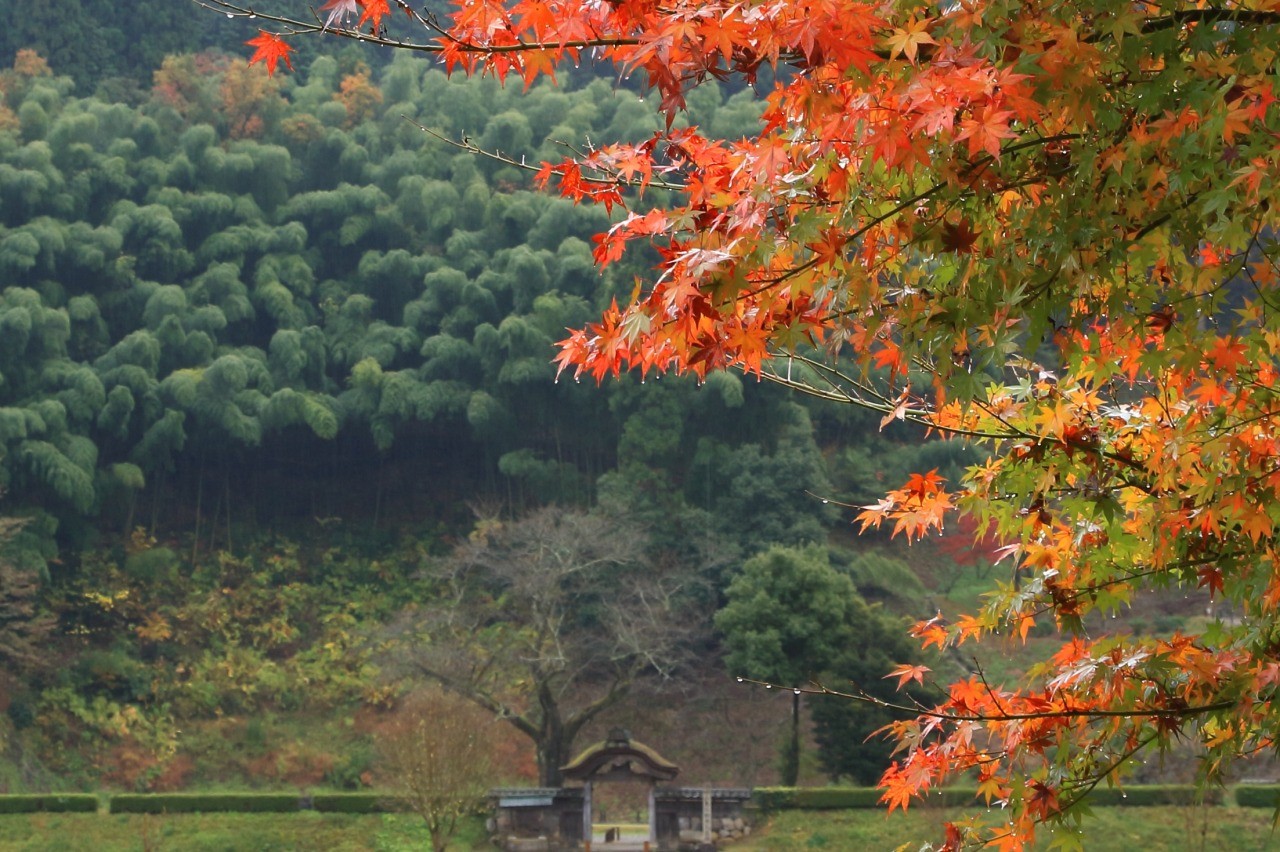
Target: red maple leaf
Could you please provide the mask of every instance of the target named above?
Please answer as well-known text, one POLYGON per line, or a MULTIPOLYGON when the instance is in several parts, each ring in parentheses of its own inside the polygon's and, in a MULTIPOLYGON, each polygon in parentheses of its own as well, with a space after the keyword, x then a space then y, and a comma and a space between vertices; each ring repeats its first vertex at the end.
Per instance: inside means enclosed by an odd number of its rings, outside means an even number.
POLYGON ((372 29, 375 33, 380 27, 382 17, 391 15, 387 0, 360 0, 364 10, 356 26, 361 26, 368 20, 372 20, 372 29))
POLYGON ((282 60, 287 67, 292 70, 291 62, 288 54, 294 49, 279 37, 271 33, 260 30, 259 36, 244 43, 257 49, 249 61, 250 65, 262 61, 266 63, 269 75, 273 75, 278 62, 282 60))
POLYGON ((943 224, 941 239, 943 247, 947 251, 960 254, 973 252, 979 233, 973 229, 972 223, 967 219, 962 219, 957 223, 947 222, 943 224))
POLYGON ((1210 594, 1211 601, 1216 593, 1221 594, 1224 589, 1224 579, 1222 571, 1219 567, 1207 566, 1197 569, 1197 575, 1199 578, 1198 587, 1202 588, 1208 587, 1210 594))

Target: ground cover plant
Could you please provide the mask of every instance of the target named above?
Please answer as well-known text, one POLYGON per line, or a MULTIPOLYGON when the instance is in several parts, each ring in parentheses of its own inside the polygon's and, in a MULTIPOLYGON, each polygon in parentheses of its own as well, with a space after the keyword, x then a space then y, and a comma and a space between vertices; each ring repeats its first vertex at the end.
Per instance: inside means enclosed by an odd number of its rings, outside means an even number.
MULTIPOLYGON (((1122 852, 1138 848, 1162 852, 1183 852, 1237 849, 1255 852, 1278 848, 1269 813, 1257 810, 1190 807, 1094 808, 1081 839, 1085 848, 1102 852, 1122 852)), ((904 815, 887 818, 882 811, 866 810, 824 812, 820 818, 806 812, 784 812, 773 817, 763 829, 732 848, 746 852, 781 852, 800 849, 880 849, 919 848, 912 841, 939 832, 949 822, 963 821, 973 815, 963 809, 943 809, 923 804, 904 815)), ((1058 832, 1046 830, 1027 848, 1041 850, 1062 848, 1058 832)))
MULTIPOLYGON (((430 839, 426 827, 417 817, 402 815, 361 815, 307 813, 286 815, 275 814, 85 815, 86 820, 71 819, 59 814, 44 814, 0 819, 0 846, 16 852, 51 852, 73 848, 93 848, 111 852, 145 849, 220 850, 315 850, 404 850, 430 848, 430 839)), ((491 849, 481 819, 466 823, 450 848, 465 852, 472 849, 491 849)))

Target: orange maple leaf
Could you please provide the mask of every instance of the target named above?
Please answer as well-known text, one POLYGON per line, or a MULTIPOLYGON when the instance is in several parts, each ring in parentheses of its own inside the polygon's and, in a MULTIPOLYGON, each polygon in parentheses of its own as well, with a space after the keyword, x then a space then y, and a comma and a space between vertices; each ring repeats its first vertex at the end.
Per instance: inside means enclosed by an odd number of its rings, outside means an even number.
POLYGON ((903 54, 912 64, 916 64, 918 49, 922 44, 937 44, 936 40, 927 31, 931 22, 927 18, 923 20, 912 19, 904 28, 895 29, 891 35, 887 37, 887 42, 890 48, 890 59, 894 58, 899 54, 903 54))
POLYGON ((923 685, 924 681, 924 675, 932 670, 928 667, 923 665, 914 665, 904 664, 899 666, 885 676, 884 679, 889 679, 895 677, 899 678, 895 688, 900 690, 909 682, 913 680, 923 685))
POLYGON ((920 789, 909 774, 896 760, 883 775, 880 782, 880 786, 884 791, 879 801, 888 804, 888 812, 891 813, 897 808, 907 811, 912 798, 920 789))
POLYGON ((983 798, 985 802, 989 805, 993 798, 1004 798, 1006 794, 1003 789, 1000 779, 993 775, 980 775, 980 780, 977 789, 977 795, 983 798))
POLYGON ((1012 111, 999 109, 993 104, 988 104, 979 115, 961 121, 961 130, 956 136, 956 141, 967 140, 970 157, 983 151, 999 160, 1001 140, 1013 138, 1017 135, 1009 127, 1009 121, 1015 115, 1012 111))
POLYGON ((1239 367, 1247 361, 1247 354, 1245 344, 1232 337, 1218 337, 1215 341, 1213 347, 1207 354, 1208 359, 1218 368, 1234 375, 1239 367))

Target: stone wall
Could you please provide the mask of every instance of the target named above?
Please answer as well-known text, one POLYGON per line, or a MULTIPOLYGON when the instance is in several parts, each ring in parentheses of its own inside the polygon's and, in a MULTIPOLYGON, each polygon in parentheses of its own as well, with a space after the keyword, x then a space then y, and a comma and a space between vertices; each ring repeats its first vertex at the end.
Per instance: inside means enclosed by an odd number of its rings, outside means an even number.
MULTIPOLYGON (((703 788, 659 788, 655 794, 658 836, 662 848, 696 849, 704 842, 703 821, 704 817, 703 788)), ((750 790, 733 788, 716 788, 711 790, 711 807, 710 838, 712 843, 739 838, 749 834, 751 828, 744 808, 750 798, 750 790)))
MULTIPOLYGON (((496 810, 488 823, 494 845, 509 852, 565 852, 582 849, 582 824, 583 792, 581 788, 539 789, 497 789, 490 793, 496 810)), ((653 792, 657 841, 653 852, 680 852, 707 848, 703 839, 704 793, 702 788, 658 788, 653 792)), ((745 807, 750 798, 749 789, 719 788, 711 791, 711 845, 747 836, 751 831, 745 807)), ((597 847, 603 852, 610 847, 602 844, 597 847)))
MULTIPOLYGON (((712 818, 711 831, 712 842, 738 839, 750 835, 751 828, 745 817, 712 818)), ((702 816, 695 817, 679 817, 677 821, 679 829, 678 839, 682 845, 701 843, 703 838, 702 816)))

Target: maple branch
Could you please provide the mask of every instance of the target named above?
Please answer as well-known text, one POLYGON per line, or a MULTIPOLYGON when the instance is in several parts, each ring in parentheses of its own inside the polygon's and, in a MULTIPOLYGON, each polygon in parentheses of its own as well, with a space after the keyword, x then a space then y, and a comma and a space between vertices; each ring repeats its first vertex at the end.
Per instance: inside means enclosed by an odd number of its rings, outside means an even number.
MULTIPOLYGON (((491 151, 481 148, 464 135, 461 139, 455 139, 423 125, 406 115, 401 114, 402 118, 428 135, 446 144, 473 155, 480 156, 522 170, 537 173, 541 167, 528 163, 523 157, 518 161, 498 151, 491 151)), ((590 183, 596 185, 638 189, 651 187, 676 192, 685 190, 685 185, 651 180, 642 186, 640 181, 619 176, 610 178, 596 177, 585 175, 580 178, 583 183, 590 183)), ((565 147, 570 147, 565 143, 561 142, 565 147)))
MULTIPOLYGON (((989 416, 999 421, 1009 430, 1009 434, 1000 437, 1008 438, 1019 437, 1036 444, 1043 443, 1072 450, 1076 450, 1115 462, 1120 465, 1142 473, 1147 473, 1145 466, 1114 451, 1104 450, 1101 445, 1096 445, 1078 440, 1048 437, 1028 432, 1009 423, 1007 419, 982 400, 976 399, 972 402, 989 416)), ((1133 488, 1151 496, 1158 496, 1159 491, 1149 484, 1128 477, 1116 475, 1116 480, 1124 486, 1133 488)))
MULTIPOLYGON (((774 349, 770 351, 774 358, 788 357, 799 361, 825 378, 832 391, 825 391, 774 372, 762 372, 765 378, 803 393, 823 399, 851 404, 883 413, 894 410, 893 401, 870 385, 846 374, 834 366, 799 353, 789 352, 774 349), (837 380, 844 382, 861 394, 872 396, 874 401, 853 394, 843 388, 837 380)), ((926 409, 906 410, 908 415, 923 417, 929 413, 926 409)), ((927 425, 925 420, 917 420, 923 425, 927 425)))
POLYGON ((1012 437, 1001 433, 990 433, 936 424, 930 419, 931 411, 926 408, 904 408, 899 411, 897 403, 870 385, 844 373, 834 366, 798 353, 770 349, 775 360, 784 354, 811 368, 825 379, 831 390, 825 390, 778 373, 772 370, 762 370, 761 375, 770 381, 800 393, 834 402, 851 405, 885 414, 894 413, 897 419, 918 425, 957 437, 998 440, 1012 437), (857 394, 852 393, 841 386, 840 381, 857 390, 857 394), (858 394, 866 394, 875 399, 868 399, 858 394))
POLYGON ((976 657, 971 657, 975 671, 980 680, 997 709, 1003 716, 1008 716, 1008 712, 1002 705, 999 696, 990 685, 986 678, 985 673, 979 661, 976 657))
MULTIPOLYGON (((842 239, 843 245, 848 246, 864 236, 872 230, 952 185, 950 181, 940 181, 932 186, 900 202, 888 211, 874 216, 842 239)), ((738 294, 737 298, 756 296, 812 268, 821 262, 821 258, 815 257, 808 261, 766 280, 764 284, 738 294)), ((1016 142, 1001 148, 1001 155, 1012 154, 1019 151, 1087 137, 1082 133, 1065 133, 1016 142)), ((960 176, 967 177, 997 161, 996 157, 985 154, 968 165, 960 176)), ((974 194, 972 189, 965 189, 948 202, 948 210, 974 194)), ((1070 172, 1070 167, 1058 170, 1049 170, 1036 177, 1057 176, 1070 172)), ((845 310, 828 315, 827 319, 837 319, 848 315, 851 311, 845 310)), ((934 224, 941 221, 945 214, 946 209, 935 218, 934 224)), ((1006 188, 1024 185, 1020 182, 1007 184, 1006 188)))
MULTIPOLYGON (((1052 817, 1059 817, 1067 811, 1085 799, 1101 780, 1109 775, 1156 739, 1157 735, 1153 734, 1146 739, 1140 742, 1132 749, 1111 763, 1108 768, 1096 775, 1078 795, 1070 800, 1066 805, 1060 806, 1052 813, 1035 820, 1042 824, 1052 817)), ((1013 837, 1015 833, 1011 830, 1007 830, 976 841, 978 847, 988 847, 1003 839, 1013 837)))
POLYGON ((1254 24, 1266 26, 1280 24, 1280 12, 1245 9, 1226 9, 1219 7, 1197 8, 1180 10, 1162 17, 1149 19, 1142 25, 1142 32, 1146 34, 1192 23, 1215 23, 1224 22, 1254 24))
POLYGON ((1057 814, 1065 813, 1085 799, 1100 782, 1111 774, 1158 738, 1158 733, 1151 733, 1145 738, 1139 740, 1132 748, 1115 758, 1110 764, 1098 771, 1090 778, 1080 780, 1072 789, 1075 794, 1067 803, 1058 809, 1057 814))
POLYGON ((375 33, 367 33, 348 27, 330 27, 321 22, 317 16, 315 22, 307 22, 288 16, 262 12, 225 0, 192 0, 196 5, 212 11, 225 13, 227 17, 238 17, 270 21, 289 28, 278 35, 300 35, 323 33, 371 44, 427 53, 440 53, 444 48, 437 44, 428 44, 386 38, 375 33))
POLYGON ((450 38, 447 28, 440 24, 434 13, 424 8, 424 12, 420 14, 417 10, 411 7, 407 0, 393 0, 394 3, 410 17, 415 20, 424 28, 435 32, 443 38, 450 38))
MULTIPOLYGON (((1042 607, 1029 611, 1030 616, 1038 616, 1061 610, 1063 602, 1073 603, 1093 595, 1102 590, 1126 584, 1147 577, 1162 575, 1171 575, 1192 567, 1209 563, 1217 564, 1222 561, 1249 555, 1245 551, 1205 554, 1187 558, 1160 566, 1128 573, 1110 580, 1096 582, 1083 586, 1061 587, 1066 591, 1042 607)), ((1124 570, 1118 566, 1111 564, 1112 569, 1124 570)))
POLYGON ((1255 228, 1248 247, 1242 254, 1245 256, 1244 273, 1251 286, 1263 304, 1273 312, 1280 311, 1280 306, 1270 301, 1261 288, 1247 262, 1248 254, 1256 249, 1268 263, 1274 271, 1280 272, 1280 268, 1277 267, 1275 259, 1271 257, 1261 242, 1261 221, 1259 226, 1255 228))
MULTIPOLYGON (((394 39, 372 32, 368 33, 349 27, 330 27, 318 20, 311 23, 287 16, 260 12, 226 0, 191 0, 202 8, 224 13, 230 17, 240 17, 267 20, 288 27, 287 35, 328 34, 370 44, 426 53, 439 53, 445 51, 441 44, 429 44, 394 39)), ((554 51, 631 46, 640 45, 639 38, 606 38, 582 39, 551 43, 518 41, 512 44, 483 45, 459 40, 437 25, 415 16, 427 27, 441 34, 442 38, 456 45, 460 51, 481 54, 506 54, 537 51, 554 51)))
POLYGON ((1207 704, 1181 707, 1140 709, 1066 709, 992 715, 952 713, 941 710, 919 710, 904 704, 884 700, 864 692, 850 693, 834 690, 820 684, 811 687, 783 686, 767 681, 742 677, 738 681, 771 689, 775 687, 809 695, 826 695, 869 703, 906 714, 914 714, 946 722, 1000 722, 1063 718, 1075 719, 1132 718, 1177 719, 1230 709, 1239 703, 1233 698, 1207 704))
POLYGON ((1183 202, 1172 209, 1156 217, 1136 232, 1128 242, 1135 245, 1148 235, 1166 224, 1172 219, 1174 214, 1190 207, 1197 201, 1201 193, 1199 190, 1188 194, 1183 202))

